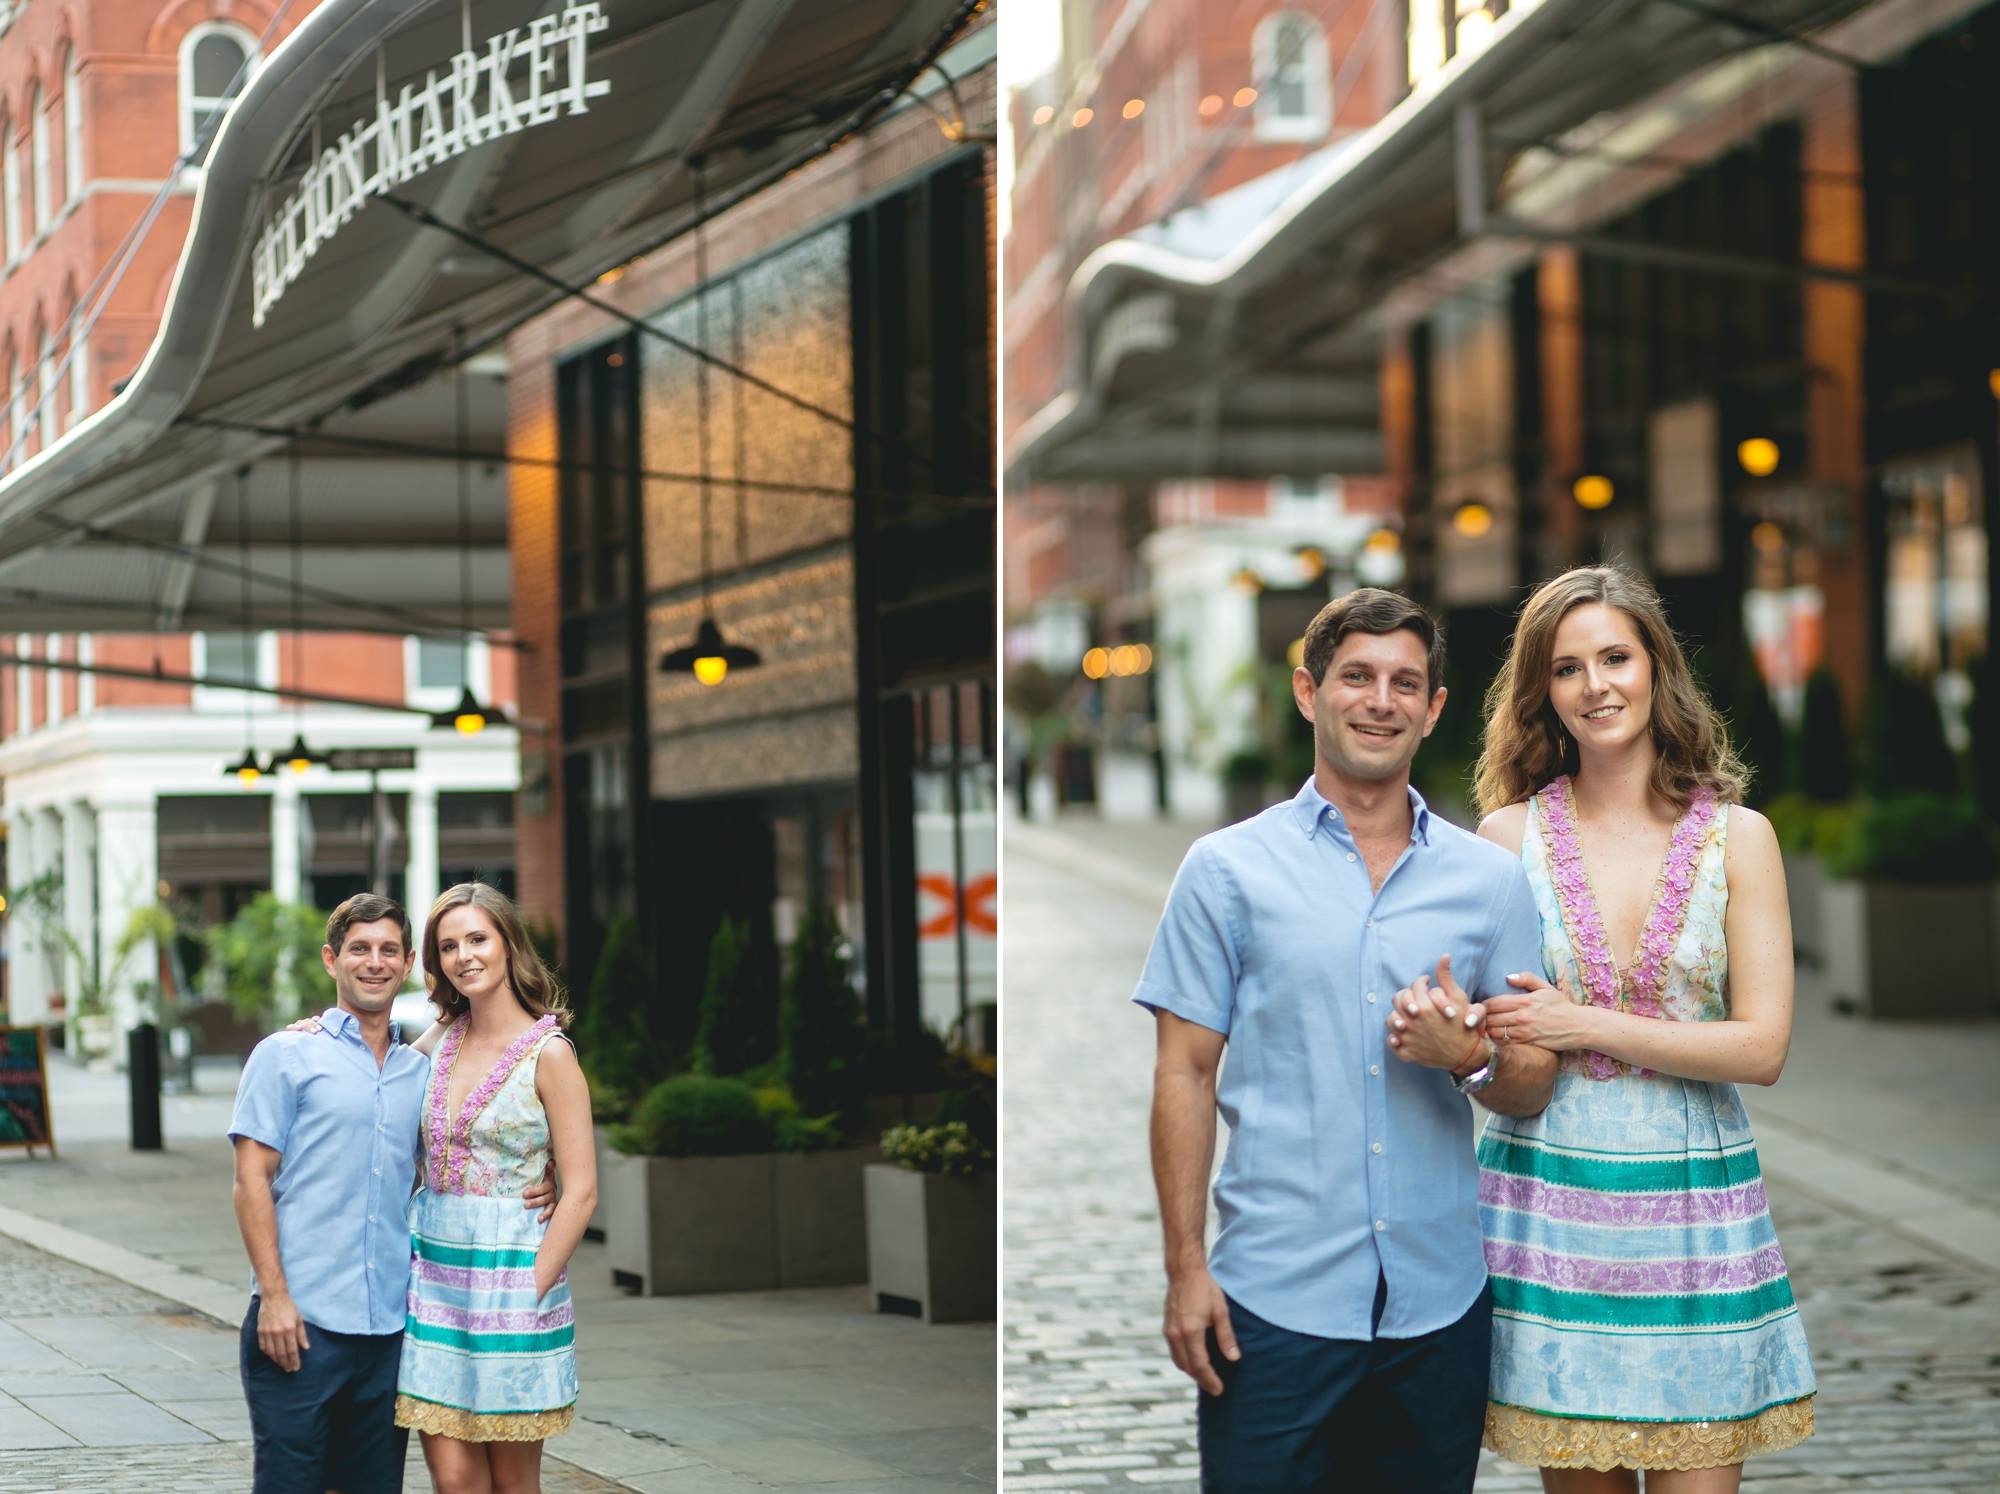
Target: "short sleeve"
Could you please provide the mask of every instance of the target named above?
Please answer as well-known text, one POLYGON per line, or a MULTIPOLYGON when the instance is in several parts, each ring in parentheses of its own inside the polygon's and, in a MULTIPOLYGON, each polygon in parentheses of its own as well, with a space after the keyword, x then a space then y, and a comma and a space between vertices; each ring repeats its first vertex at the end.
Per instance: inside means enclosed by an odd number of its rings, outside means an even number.
POLYGON ((1198 842, 1188 853, 1176 877, 1132 1000, 1151 1010, 1162 1010, 1227 1035, 1233 1014, 1236 985, 1241 969, 1226 898, 1210 847, 1198 842))
POLYGON ((297 1111, 297 1089, 288 1060, 289 1045, 283 1033, 266 1038, 253 1049, 241 1075, 228 1136, 252 1139, 282 1153, 285 1149, 297 1111))
POLYGON ((1514 973, 1534 972, 1545 976, 1539 914, 1526 871, 1517 859, 1510 868, 1507 879, 1499 891, 1494 910, 1492 938, 1476 986, 1469 992, 1476 1001, 1514 992, 1507 979, 1514 973))

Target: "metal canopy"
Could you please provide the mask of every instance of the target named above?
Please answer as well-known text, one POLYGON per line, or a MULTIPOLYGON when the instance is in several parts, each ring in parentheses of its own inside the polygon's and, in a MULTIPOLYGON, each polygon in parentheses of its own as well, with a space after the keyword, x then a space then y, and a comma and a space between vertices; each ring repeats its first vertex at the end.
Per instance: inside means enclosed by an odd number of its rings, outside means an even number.
MULTIPOLYGON (((460 51, 486 55, 489 37, 575 23, 566 0, 480 0, 480 4, 326 0, 263 63, 232 108, 210 150, 179 268, 154 344, 122 393, 0 481, 0 631, 169 629, 241 625, 236 475, 244 468, 257 626, 288 626, 291 614, 289 430, 316 421, 303 449, 305 627, 455 632, 460 622, 457 463, 396 448, 455 449, 455 400, 445 363, 454 348, 479 349, 561 297, 552 287, 422 219, 426 211, 575 286, 686 230, 694 214, 688 151, 704 153, 707 202, 720 207, 776 179, 882 107, 930 59, 971 10, 964 0, 598 0, 605 26, 589 35, 587 77, 610 88, 542 122, 471 145, 373 196, 317 247, 256 325, 257 240, 299 190, 308 165, 431 75, 448 76, 460 51)), ((505 466, 488 460, 472 466, 474 627, 505 628, 510 610, 505 466)), ((468 451, 505 451, 503 359, 491 352, 467 364, 468 451)), ((527 93, 526 62, 517 58, 510 81, 517 101, 527 93)))
MULTIPOLYGON (((1384 298, 1461 247, 1454 145, 1469 105, 1481 125, 1483 181, 1494 184, 1523 149, 1646 98, 1752 43, 1745 31, 1664 0, 1516 0, 1485 49, 1448 64, 1374 126, 1275 175, 1297 186, 1275 202, 1248 188, 1095 251, 1068 287, 1076 358, 1068 389, 1023 426, 1007 459, 1016 481, 1153 481, 1178 477, 1256 477, 1380 471, 1383 462, 1379 401, 1381 310, 1384 298)), ((1747 21, 1795 33, 1822 27, 1860 8, 1867 0, 1739 0, 1731 8, 1747 21)))

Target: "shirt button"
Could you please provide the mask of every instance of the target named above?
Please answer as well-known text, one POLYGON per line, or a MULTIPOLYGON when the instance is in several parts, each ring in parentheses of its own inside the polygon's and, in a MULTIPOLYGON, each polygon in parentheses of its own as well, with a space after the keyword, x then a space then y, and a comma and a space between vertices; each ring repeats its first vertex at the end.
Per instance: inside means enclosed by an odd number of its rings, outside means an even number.
POLYGON ((1346 860, 1349 862, 1355 862, 1357 859, 1357 854, 1352 852, 1346 853, 1346 860))
POLYGON ((381 1174, 381 1170, 379 1167, 372 1170, 373 1175, 379 1177, 381 1174))
POLYGON ((377 1222, 377 1216, 372 1215, 368 1217, 368 1222, 372 1223, 377 1222))
POLYGON ((1377 993, 1373 992, 1369 992, 1366 996, 1366 1001, 1370 1004, 1375 1004, 1378 999, 1377 993))
POLYGON ((1371 1145, 1371 1151, 1375 1154, 1380 1155, 1383 1151, 1383 1145, 1378 1142, 1371 1145))
POLYGON ((1375 1221, 1374 1227, 1377 1232, 1386 1232, 1387 1226, 1384 1220, 1379 1219, 1375 1221))
POLYGON ((1365 926, 1371 928, 1375 926, 1375 921, 1371 916, 1365 920, 1365 926))
POLYGON ((1372 1063, 1369 1067, 1369 1074, 1372 1076, 1379 1076, 1380 1072, 1380 1066, 1372 1063))

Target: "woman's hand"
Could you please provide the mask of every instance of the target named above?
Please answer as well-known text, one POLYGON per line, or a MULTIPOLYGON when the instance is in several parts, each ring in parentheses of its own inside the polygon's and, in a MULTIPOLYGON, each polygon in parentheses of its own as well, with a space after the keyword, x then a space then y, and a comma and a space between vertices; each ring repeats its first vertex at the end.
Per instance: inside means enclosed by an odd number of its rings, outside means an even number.
POLYGON ((1507 982, 1520 993, 1490 997, 1485 1003, 1485 1030, 1499 1044, 1531 1044, 1556 1052, 1593 1048, 1590 1025, 1597 1009, 1576 1002, 1565 981, 1551 986, 1539 973, 1511 974, 1507 982))
POLYGON ((541 1302, 559 1281, 564 1267, 549 1260, 547 1249, 538 1249, 535 1257, 534 1278, 537 1303, 541 1302))
POLYGON ((317 1016, 306 1016, 288 1025, 283 1031, 298 1033, 300 1032, 317 1033, 322 1030, 322 1026, 317 1016))

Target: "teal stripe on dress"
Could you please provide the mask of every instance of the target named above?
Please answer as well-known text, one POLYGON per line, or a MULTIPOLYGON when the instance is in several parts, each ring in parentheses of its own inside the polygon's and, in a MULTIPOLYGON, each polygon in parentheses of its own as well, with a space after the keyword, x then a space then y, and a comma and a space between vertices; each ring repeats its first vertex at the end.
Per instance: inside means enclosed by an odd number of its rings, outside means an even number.
POLYGON ((512 1248, 481 1248, 446 1244, 434 1239, 417 1237, 412 1241, 418 1258, 442 1265, 480 1269, 533 1268, 536 1262, 537 1250, 512 1248))
POLYGON ((418 1322, 413 1317, 406 1320, 405 1337, 419 1341, 476 1352, 521 1353, 547 1353, 569 1346, 574 1342, 574 1326, 568 1324, 537 1333, 483 1333, 418 1322))
POLYGON ((1668 1328, 1682 1326, 1714 1327, 1747 1323, 1795 1306, 1788 1279, 1781 1277, 1746 1291, 1639 1296, 1573 1292, 1495 1275, 1491 1280, 1494 1310, 1538 1317, 1561 1323, 1623 1327, 1668 1328))
POLYGON ((1480 1164, 1494 1171, 1603 1192, 1645 1192, 1732 1187, 1762 1176, 1754 1148, 1722 1158, 1693 1155, 1673 1160, 1619 1161, 1567 1155, 1489 1135, 1480 1145, 1480 1164))

